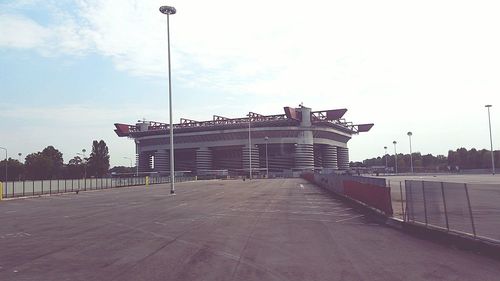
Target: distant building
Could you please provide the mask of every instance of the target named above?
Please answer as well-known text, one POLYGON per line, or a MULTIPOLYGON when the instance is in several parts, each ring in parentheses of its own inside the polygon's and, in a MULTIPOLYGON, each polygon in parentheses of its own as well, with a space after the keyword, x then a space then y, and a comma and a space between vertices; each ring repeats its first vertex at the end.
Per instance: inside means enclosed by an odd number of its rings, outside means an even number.
MULTIPOLYGON (((347 143, 354 134, 369 131, 374 124, 353 125, 342 118, 347 109, 313 111, 309 108, 302 106, 298 108, 284 107, 285 114, 271 115, 263 115, 250 112, 247 117, 237 118, 227 118, 215 115, 211 121, 198 121, 181 119, 179 124, 174 124, 174 162, 176 171, 191 171, 197 174, 206 174, 220 169, 241 174, 248 173, 251 159, 252 172, 256 173, 266 171, 266 143, 267 145, 267 160, 270 174, 277 173, 318 169, 323 170, 345 170, 349 168, 349 154, 347 143), (249 146, 249 121, 250 129, 251 146, 249 146)), ((168 124, 150 121, 142 121, 135 125, 115 124, 117 136, 133 138, 136 144, 136 152, 140 172, 148 172, 169 173, 169 131, 168 124)))

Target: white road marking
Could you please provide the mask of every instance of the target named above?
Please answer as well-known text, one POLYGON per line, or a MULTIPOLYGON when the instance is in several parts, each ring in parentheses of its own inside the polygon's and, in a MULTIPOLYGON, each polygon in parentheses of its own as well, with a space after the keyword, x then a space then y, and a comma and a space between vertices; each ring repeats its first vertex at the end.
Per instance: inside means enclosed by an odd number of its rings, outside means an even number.
POLYGON ((354 219, 365 216, 363 215, 360 215, 356 216, 348 218, 335 221, 335 222, 339 223, 337 222, 342 222, 354 219))
POLYGON ((9 233, 4 235, 0 235, 0 239, 13 238, 19 238, 30 237, 31 235, 31 234, 24 232, 19 232, 17 233, 9 233))

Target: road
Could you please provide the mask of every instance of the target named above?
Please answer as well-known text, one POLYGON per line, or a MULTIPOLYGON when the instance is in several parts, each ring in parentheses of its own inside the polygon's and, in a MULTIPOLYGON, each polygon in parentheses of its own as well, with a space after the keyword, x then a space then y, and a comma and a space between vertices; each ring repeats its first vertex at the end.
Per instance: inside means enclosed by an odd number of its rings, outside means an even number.
POLYGON ((500 261, 419 239, 377 223, 319 188, 299 179, 276 179, 272 180, 232 181, 197 181, 177 184, 177 196, 169 196, 168 185, 111 189, 0 202, 0 280, 234 280, 478 280, 497 280, 500 275, 500 261))

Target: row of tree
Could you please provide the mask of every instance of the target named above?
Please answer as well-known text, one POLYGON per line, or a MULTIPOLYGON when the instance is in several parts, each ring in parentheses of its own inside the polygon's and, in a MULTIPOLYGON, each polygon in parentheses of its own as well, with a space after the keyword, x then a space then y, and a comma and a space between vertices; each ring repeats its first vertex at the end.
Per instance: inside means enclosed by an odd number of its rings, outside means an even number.
MULTIPOLYGON (((431 154, 422 155, 420 152, 412 153, 411 157, 413 162, 414 171, 444 171, 470 169, 491 169, 491 151, 485 149, 477 150, 474 148, 468 150, 464 148, 460 148, 455 151, 451 150, 448 152, 448 156, 440 155, 435 156, 431 154)), ((376 166, 383 167, 387 166, 390 169, 394 169, 396 164, 394 155, 385 155, 374 158, 367 159, 362 162, 351 162, 351 167, 372 167, 376 166)), ((398 171, 403 172, 411 171, 411 163, 410 154, 397 154, 397 161, 398 171)), ((500 151, 494 151, 494 159, 496 167, 500 167, 500 151)))
POLYGON ((92 146, 92 150, 89 157, 84 157, 76 156, 70 160, 66 165, 63 160, 63 154, 57 149, 52 146, 48 146, 39 152, 28 154, 25 158, 24 164, 18 160, 9 158, 5 164, 5 160, 0 161, 0 181, 5 181, 6 177, 5 167, 7 163, 7 180, 9 181, 26 179, 29 180, 74 178, 93 177, 102 177, 109 173, 109 152, 106 143, 102 140, 98 141, 94 140, 92 146))

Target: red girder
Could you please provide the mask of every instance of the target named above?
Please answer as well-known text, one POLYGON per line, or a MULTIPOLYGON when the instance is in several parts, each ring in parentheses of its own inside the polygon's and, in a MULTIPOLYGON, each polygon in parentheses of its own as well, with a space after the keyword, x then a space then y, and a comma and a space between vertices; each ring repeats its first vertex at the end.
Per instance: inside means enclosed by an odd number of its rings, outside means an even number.
MULTIPOLYGON (((284 120, 290 120, 301 121, 301 112, 297 108, 284 107, 285 114, 271 115, 264 115, 252 112, 248 113, 247 117, 239 118, 229 118, 217 115, 213 115, 213 120, 207 121, 198 121, 182 118, 180 120, 180 124, 173 124, 174 128, 206 127, 210 126, 238 124, 252 122, 260 122, 284 120)), ((365 124, 355 125, 351 122, 348 122, 342 118, 348 109, 337 109, 335 110, 327 110, 311 112, 311 121, 314 123, 319 123, 326 122, 340 126, 355 133, 366 132, 370 130, 373 126, 373 124, 365 124)), ((116 127, 115 131, 117 135, 121 137, 130 135, 130 133, 140 132, 139 126, 116 123, 115 126, 116 127)), ((141 121, 148 123, 148 131, 165 130, 169 130, 169 125, 165 123, 150 121, 141 121)))

